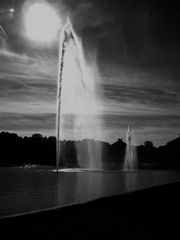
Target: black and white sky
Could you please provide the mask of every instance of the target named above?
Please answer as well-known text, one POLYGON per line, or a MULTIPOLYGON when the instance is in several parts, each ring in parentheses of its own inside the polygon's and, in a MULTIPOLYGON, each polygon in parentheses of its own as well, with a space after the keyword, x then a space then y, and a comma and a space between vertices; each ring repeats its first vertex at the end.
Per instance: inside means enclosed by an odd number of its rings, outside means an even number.
MULTIPOLYGON (((178 136, 180 128, 180 25, 180 7, 171 1, 133 0, 49 0, 48 2, 55 8, 59 15, 62 23, 70 16, 75 30, 82 40, 85 50, 96 51, 100 85, 99 92, 103 109, 104 126, 103 124, 104 140, 113 142, 120 138, 125 139, 125 133, 130 120, 135 132, 137 145, 147 140, 151 140, 157 147, 178 136)), ((26 5, 30 2, 40 2, 36 0, 0 0, 0 24, 4 30, 0 29, 0 130, 16 132, 21 135, 30 135, 37 132, 47 135, 55 135, 56 93, 57 84, 58 50, 58 41, 48 45, 35 44, 24 36, 24 23, 23 18, 26 5), (9 12, 9 8, 14 8, 15 12, 9 12)))

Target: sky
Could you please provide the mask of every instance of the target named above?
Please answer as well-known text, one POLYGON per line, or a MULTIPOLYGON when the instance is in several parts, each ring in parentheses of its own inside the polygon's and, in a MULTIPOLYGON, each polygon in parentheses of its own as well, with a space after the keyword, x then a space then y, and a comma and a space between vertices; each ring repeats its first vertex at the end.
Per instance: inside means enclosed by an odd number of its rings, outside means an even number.
MULTIPOLYGON (((103 121, 102 132, 103 140, 113 143, 119 138, 125 139, 128 123, 131 122, 134 130, 137 144, 143 144, 146 140, 150 140, 157 146, 165 144, 179 135, 180 123, 180 79, 180 19, 178 6, 171 1, 129 0, 51 0, 47 1, 57 12, 63 25, 69 15, 77 35, 81 38, 86 54, 95 53, 98 72, 98 93, 100 97, 100 104, 103 110, 101 114, 103 121)), ((24 18, 28 4, 41 1, 9 0, 1 0, 0 5, 0 25, 4 30, 0 29, 0 131, 8 131, 15 132, 21 135, 30 135, 37 132, 46 136, 55 135, 55 125, 58 63, 58 39, 50 44, 42 44, 31 41, 25 34, 25 27, 24 18), (14 7, 14 12, 7 11, 14 7)))

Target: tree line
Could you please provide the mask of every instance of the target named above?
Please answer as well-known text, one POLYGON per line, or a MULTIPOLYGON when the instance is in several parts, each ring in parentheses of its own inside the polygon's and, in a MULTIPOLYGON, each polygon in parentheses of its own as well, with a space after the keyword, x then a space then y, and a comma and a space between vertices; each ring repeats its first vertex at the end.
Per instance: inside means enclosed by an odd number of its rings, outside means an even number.
MULTIPOLYGON (((0 134, 0 166, 17 165, 18 166, 26 164, 47 165, 56 166, 56 138, 52 136, 48 137, 44 137, 40 134, 36 133, 31 136, 24 136, 26 137, 18 136, 16 133, 2 132, 0 134)), ((104 168, 121 169, 124 161, 126 147, 126 143, 122 139, 118 139, 118 141, 112 144, 105 142, 98 141, 87 139, 80 141, 61 141, 62 155, 61 157, 60 166, 69 167, 79 167, 78 164, 76 146, 81 145, 83 150, 83 146, 89 141, 95 145, 100 144, 102 151, 102 164, 104 168)), ((180 136, 164 145, 165 146, 155 147, 151 141, 145 141, 144 145, 136 146, 138 161, 138 168, 180 168, 180 136)))

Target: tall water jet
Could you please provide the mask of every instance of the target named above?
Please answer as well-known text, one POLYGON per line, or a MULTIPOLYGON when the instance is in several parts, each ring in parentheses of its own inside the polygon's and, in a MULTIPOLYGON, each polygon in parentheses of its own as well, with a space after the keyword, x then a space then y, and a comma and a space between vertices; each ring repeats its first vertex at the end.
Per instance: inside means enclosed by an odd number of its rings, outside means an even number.
POLYGON ((62 32, 62 36, 60 41, 59 58, 59 71, 57 89, 57 105, 56 124, 56 168, 58 172, 59 167, 60 153, 60 139, 61 121, 61 103, 62 85, 63 76, 64 62, 65 52, 69 42, 70 41, 74 40, 71 29, 71 24, 70 26, 69 18, 62 32))
POLYGON ((91 59, 89 62, 86 60, 82 45, 80 40, 74 32, 70 19, 68 19, 62 31, 62 35, 60 44, 59 65, 58 90, 57 99, 56 132, 56 168, 58 172, 60 160, 62 156, 62 150, 61 139, 70 139, 76 141, 75 147, 76 149, 76 156, 79 166, 85 168, 101 168, 101 147, 99 142, 91 139, 101 139, 101 126, 100 109, 97 103, 97 86, 95 86, 95 78, 94 76, 98 74, 96 67, 95 59, 91 59))
POLYGON ((123 169, 125 171, 131 171, 137 169, 137 155, 135 143, 135 139, 133 130, 131 124, 129 124, 128 127, 126 135, 126 150, 123 169))

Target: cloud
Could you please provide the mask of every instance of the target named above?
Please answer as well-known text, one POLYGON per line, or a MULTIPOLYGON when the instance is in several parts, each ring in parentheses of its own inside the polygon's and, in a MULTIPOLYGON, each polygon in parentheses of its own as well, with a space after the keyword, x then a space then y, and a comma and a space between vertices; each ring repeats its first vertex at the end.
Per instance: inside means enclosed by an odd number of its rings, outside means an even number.
POLYGON ((16 53, 7 49, 0 49, 0 97, 1 103, 0 110, 6 106, 8 110, 18 102, 22 102, 25 104, 29 103, 29 105, 36 102, 37 104, 42 103, 42 105, 47 105, 55 101, 56 95, 57 73, 57 60, 50 55, 49 57, 39 56, 30 57, 25 54, 16 53))
POLYGON ((121 122, 121 126, 126 127, 130 121, 136 128, 144 129, 142 128, 150 128, 154 127, 159 128, 175 128, 180 127, 180 114, 179 116, 177 115, 144 115, 138 116, 140 115, 125 115, 117 114, 113 115, 103 115, 105 120, 110 127, 111 125, 116 128, 121 122))
POLYGON ((179 97, 178 93, 172 93, 167 91, 169 90, 158 89, 154 89, 137 87, 133 87, 127 86, 128 87, 122 86, 117 86, 119 85, 114 86, 110 84, 104 86, 104 94, 106 97, 111 99, 116 100, 120 103, 123 102, 133 102, 145 104, 150 105, 173 105, 180 104, 179 97))
POLYGON ((55 128, 55 114, 48 113, 40 114, 35 114, 15 113, 11 113, 1 112, 0 117, 0 129, 2 130, 22 132, 36 132, 38 131, 49 132, 53 133, 53 131, 55 128))
POLYGON ((100 94, 103 98, 103 103, 110 113, 117 112, 128 114, 136 114, 143 115, 151 114, 153 115, 158 114, 165 115, 169 114, 171 115, 175 115, 179 114, 180 101, 179 92, 180 88, 180 84, 177 80, 177 75, 173 76, 176 71, 170 71, 176 66, 172 66, 167 69, 163 67, 159 68, 150 68, 145 70, 138 67, 133 66, 119 63, 105 63, 102 65, 100 65, 100 69, 101 75, 100 79, 101 85, 99 88, 100 94))
POLYGON ((9 80, 5 79, 7 80, 0 79, 0 87, 1 85, 0 91, 0 95, 1 103, 5 102, 7 103, 13 101, 19 102, 23 102, 24 104, 34 102, 43 102, 43 100, 45 105, 47 101, 48 102, 55 102, 56 96, 56 85, 52 83, 44 83, 39 81, 30 83, 23 83, 23 81, 9 80))

